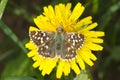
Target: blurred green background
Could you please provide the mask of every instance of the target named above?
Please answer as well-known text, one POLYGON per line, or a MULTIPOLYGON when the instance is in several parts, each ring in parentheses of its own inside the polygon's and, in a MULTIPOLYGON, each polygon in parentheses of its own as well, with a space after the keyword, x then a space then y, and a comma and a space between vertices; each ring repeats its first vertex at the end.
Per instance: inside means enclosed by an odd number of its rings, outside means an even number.
MULTIPOLYGON (((51 75, 43 77, 40 73, 41 73, 39 70, 35 69, 31 66, 33 63, 32 59, 28 58, 26 54, 27 54, 28 50, 24 48, 24 44, 29 41, 28 30, 29 26, 31 25, 36 26, 33 21, 33 18, 41 14, 43 10, 43 6, 54 5, 58 4, 59 3, 66 3, 70 2, 74 5, 71 7, 73 7, 79 2, 80 2, 85 6, 85 10, 81 18, 91 15, 93 18, 93 22, 98 22, 99 26, 93 30, 97 30, 104 31, 105 33, 104 42, 102 45, 104 46, 104 50, 100 52, 94 52, 98 59, 93 67, 88 66, 89 72, 87 78, 80 80, 90 80, 89 76, 91 75, 91 80, 120 80, 120 0, 1 0, 0 3, 0 53, 0 80, 56 80, 54 70, 51 75)), ((74 74, 71 73, 69 77, 65 77, 61 79, 63 80, 72 80, 74 75, 74 74)), ((79 80, 80 78, 75 79, 79 80)))

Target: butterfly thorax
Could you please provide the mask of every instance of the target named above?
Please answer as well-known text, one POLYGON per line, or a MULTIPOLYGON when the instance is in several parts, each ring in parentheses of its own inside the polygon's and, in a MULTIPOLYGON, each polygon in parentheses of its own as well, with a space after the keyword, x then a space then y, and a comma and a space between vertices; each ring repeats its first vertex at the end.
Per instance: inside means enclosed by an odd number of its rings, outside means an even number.
POLYGON ((64 32, 61 26, 60 26, 55 30, 57 30, 55 35, 54 38, 55 45, 54 43, 55 49, 55 53, 57 53, 56 56, 59 57, 61 56, 59 55, 63 52, 62 49, 64 41, 64 32))

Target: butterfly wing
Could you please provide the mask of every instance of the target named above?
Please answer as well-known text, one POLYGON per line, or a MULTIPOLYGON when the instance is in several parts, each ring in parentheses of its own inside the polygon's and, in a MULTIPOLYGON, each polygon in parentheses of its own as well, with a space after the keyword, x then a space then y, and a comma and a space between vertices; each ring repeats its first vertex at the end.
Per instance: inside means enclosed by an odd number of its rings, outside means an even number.
POLYGON ((50 32, 46 31, 48 32, 42 31, 30 31, 29 35, 31 40, 31 42, 32 40, 34 44, 38 46, 41 46, 45 44, 52 39, 53 39, 54 35, 54 32, 50 32))
POLYGON ((31 40, 37 47, 38 45, 38 52, 41 56, 46 57, 50 57, 51 58, 55 57, 55 53, 54 50, 55 52, 54 41, 54 34, 56 33, 52 32, 46 31, 48 32, 44 31, 31 31, 29 34, 31 40))
POLYGON ((77 54, 76 51, 81 48, 84 43, 84 35, 76 33, 72 32, 74 33, 65 33, 64 40, 63 48, 62 49, 63 53, 61 54, 61 58, 66 60, 70 60, 76 57, 77 54))

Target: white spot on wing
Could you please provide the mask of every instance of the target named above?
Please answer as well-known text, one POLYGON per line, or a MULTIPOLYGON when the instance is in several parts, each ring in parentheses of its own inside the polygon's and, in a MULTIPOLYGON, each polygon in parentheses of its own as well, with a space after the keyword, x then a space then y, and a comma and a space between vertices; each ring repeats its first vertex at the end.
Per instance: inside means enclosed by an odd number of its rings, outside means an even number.
POLYGON ((75 46, 75 43, 73 41, 73 46, 75 46))
POLYGON ((46 37, 46 40, 49 40, 49 37, 46 37))
POLYGON ((43 41, 43 37, 41 37, 41 41, 43 41))
POLYGON ((68 39, 68 43, 69 42, 72 40, 68 39))
POLYGON ((78 42, 78 40, 74 40, 77 42, 78 42))
POLYGON ((70 47, 68 47, 68 52, 70 49, 70 47))
POLYGON ((43 40, 41 40, 41 43, 43 43, 43 40))
POLYGON ((33 39, 35 36, 36 35, 32 35, 33 39))
POLYGON ((39 34, 37 33, 39 32, 35 32, 35 35, 39 34))
POLYGON ((45 49, 48 49, 48 45, 44 46, 47 48, 45 49))
POLYGON ((74 36, 72 33, 71 37, 73 40, 73 36, 74 36))
POLYGON ((80 34, 78 34, 78 38, 81 38, 80 34))
POLYGON ((43 37, 47 36, 45 35, 47 34, 43 33, 43 37))
POLYGON ((43 50, 43 48, 40 49, 43 50))
POLYGON ((39 40, 40 40, 40 37, 36 38, 39 40))

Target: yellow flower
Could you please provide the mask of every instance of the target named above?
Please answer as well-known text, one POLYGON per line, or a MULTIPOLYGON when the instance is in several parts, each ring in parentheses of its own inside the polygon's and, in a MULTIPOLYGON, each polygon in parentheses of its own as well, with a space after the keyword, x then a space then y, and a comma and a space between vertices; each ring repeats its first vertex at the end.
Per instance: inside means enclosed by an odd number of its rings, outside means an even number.
POLYGON ((92 52, 93 51, 99 51, 103 49, 103 47, 99 45, 99 43, 103 43, 103 40, 100 38, 98 37, 104 36, 104 32, 100 31, 93 31, 92 29, 96 27, 98 25, 95 21, 95 23, 92 23, 92 17, 90 16, 84 18, 80 20, 79 19, 84 10, 84 7, 80 4, 82 3, 78 3, 73 10, 72 12, 71 9, 71 3, 66 4, 59 3, 61 4, 55 5, 54 9, 50 4, 48 7, 44 7, 44 12, 36 18, 34 18, 34 21, 38 28, 37 28, 30 26, 29 32, 34 31, 38 31, 40 30, 45 31, 49 31, 56 32, 56 28, 61 25, 62 25, 63 28, 65 32, 75 32, 75 33, 84 35, 84 43, 82 47, 78 50, 76 50, 76 55, 75 59, 72 59, 67 61, 57 57, 53 58, 49 58, 43 57, 38 54, 38 46, 36 46, 31 40, 24 46, 27 48, 31 50, 28 54, 28 57, 32 57, 32 58, 35 62, 33 65, 34 68, 40 68, 38 69, 42 71, 42 74, 43 76, 47 74, 49 75, 56 66, 57 68, 56 73, 56 77, 59 78, 61 78, 62 74, 64 73, 65 76, 68 76, 71 70, 72 69, 76 74, 80 74, 80 70, 85 70, 85 63, 89 65, 89 66, 93 66, 94 65, 93 61, 96 61, 97 58, 96 57, 92 52))

